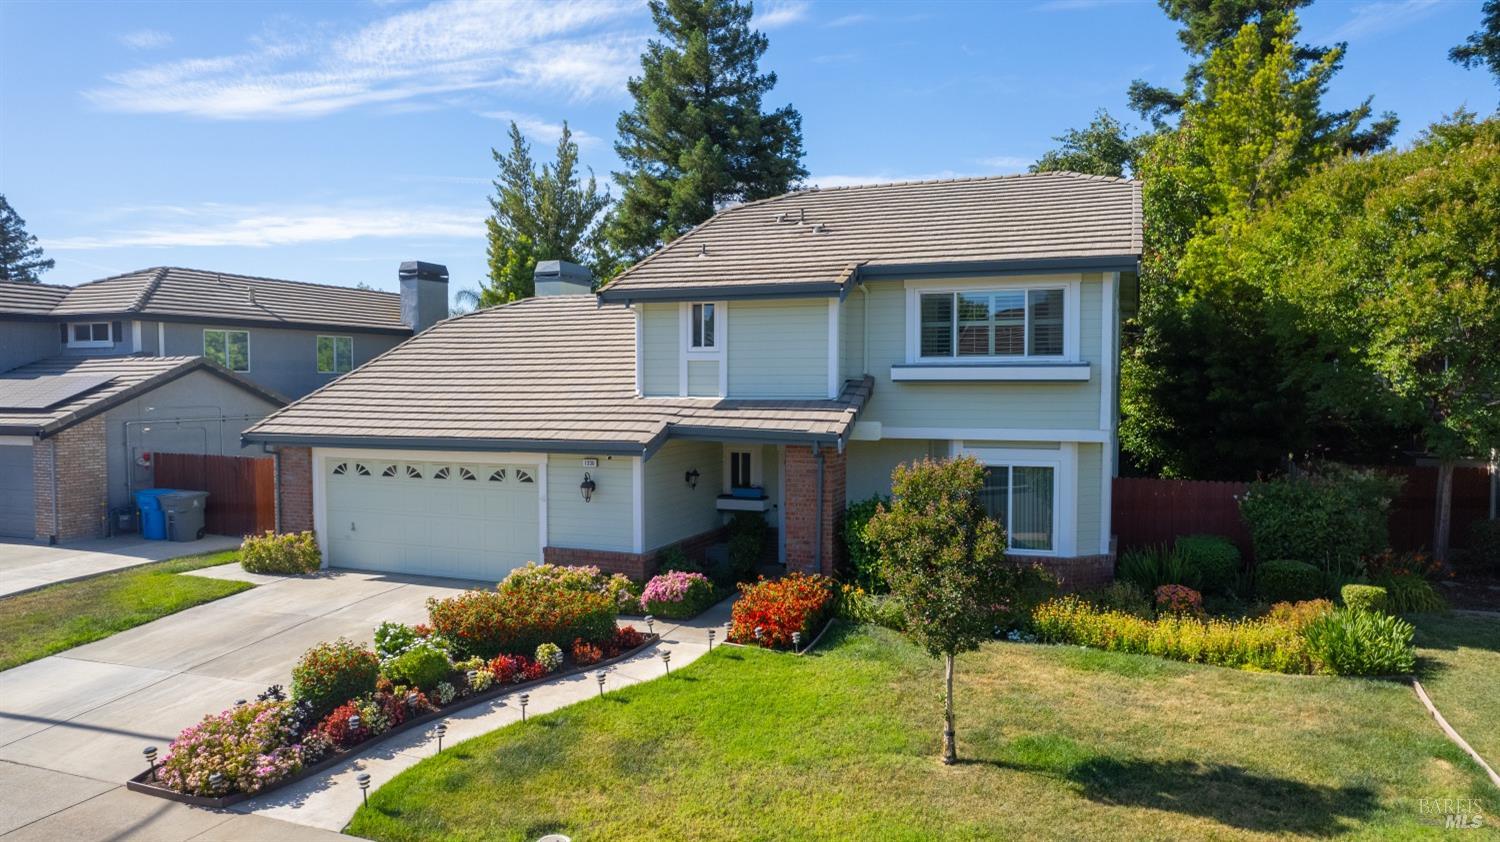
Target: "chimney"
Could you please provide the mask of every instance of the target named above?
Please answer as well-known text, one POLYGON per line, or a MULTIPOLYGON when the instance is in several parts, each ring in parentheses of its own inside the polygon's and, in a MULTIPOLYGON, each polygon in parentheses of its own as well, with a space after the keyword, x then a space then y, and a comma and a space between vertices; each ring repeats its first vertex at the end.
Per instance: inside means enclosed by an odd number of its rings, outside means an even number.
POLYGON ((407 261, 400 264, 399 273, 401 313, 403 323, 412 328, 414 333, 420 333, 449 315, 448 272, 445 266, 421 261, 407 261))
POLYGON ((593 293, 593 281, 591 273, 585 267, 567 261, 555 260, 537 261, 534 273, 535 295, 539 297, 563 295, 584 295, 593 293))

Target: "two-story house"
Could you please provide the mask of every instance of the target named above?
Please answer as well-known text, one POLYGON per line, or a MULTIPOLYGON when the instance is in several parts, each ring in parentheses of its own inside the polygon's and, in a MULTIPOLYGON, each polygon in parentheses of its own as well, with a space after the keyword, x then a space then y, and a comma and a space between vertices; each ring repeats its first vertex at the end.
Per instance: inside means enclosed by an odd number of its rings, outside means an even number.
POLYGON ((1077 586, 1112 576, 1109 490, 1115 467, 1117 356, 1121 293, 1131 295, 1141 244, 1139 183, 1118 179, 1054 173, 805 191, 727 209, 628 270, 593 295, 582 269, 556 262, 539 266, 536 298, 451 319, 336 383, 285 408, 248 430, 246 439, 279 449, 283 529, 316 528, 330 565, 494 580, 528 559, 592 563, 640 577, 653 572, 656 553, 678 543, 692 550, 719 539, 727 512, 763 511, 777 531, 779 557, 791 568, 831 572, 837 561, 845 503, 889 490, 890 472, 900 462, 969 452, 989 466, 988 506, 1007 525, 1012 557, 1041 560, 1077 586))
POLYGON ((447 314, 447 271, 431 264, 413 263, 402 266, 400 294, 169 267, 145 270, 73 286, 0 283, 0 536, 64 541, 103 533, 108 509, 129 505, 132 490, 152 486, 151 452, 265 455, 260 447, 244 448, 239 433, 290 398, 306 394, 386 351, 447 314))

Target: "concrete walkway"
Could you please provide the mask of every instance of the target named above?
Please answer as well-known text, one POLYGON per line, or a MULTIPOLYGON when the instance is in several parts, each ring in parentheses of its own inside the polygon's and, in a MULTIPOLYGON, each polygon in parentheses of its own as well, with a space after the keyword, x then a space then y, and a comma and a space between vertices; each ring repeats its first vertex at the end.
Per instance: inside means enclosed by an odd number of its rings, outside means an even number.
POLYGON ((178 557, 235 548, 242 542, 238 537, 209 535, 197 541, 183 542, 148 540, 135 536, 123 536, 79 542, 63 546, 49 546, 0 538, 0 598, 62 582, 178 557))

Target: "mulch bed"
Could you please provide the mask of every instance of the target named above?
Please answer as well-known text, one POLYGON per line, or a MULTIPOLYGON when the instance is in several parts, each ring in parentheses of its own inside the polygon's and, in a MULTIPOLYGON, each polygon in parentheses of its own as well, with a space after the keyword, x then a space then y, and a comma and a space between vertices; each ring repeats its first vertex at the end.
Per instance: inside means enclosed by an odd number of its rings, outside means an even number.
POLYGON ((1452 607, 1458 609, 1500 612, 1500 577, 1472 574, 1466 575, 1461 573, 1457 579, 1440 581, 1438 590, 1452 607))

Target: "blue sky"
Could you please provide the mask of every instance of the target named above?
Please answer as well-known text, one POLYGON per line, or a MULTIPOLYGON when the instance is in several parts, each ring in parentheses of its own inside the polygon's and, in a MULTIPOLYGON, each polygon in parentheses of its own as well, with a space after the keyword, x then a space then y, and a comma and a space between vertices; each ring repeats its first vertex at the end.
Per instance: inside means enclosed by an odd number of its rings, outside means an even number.
MULTIPOLYGON (((0 2, 0 186, 58 265, 46 281, 71 284, 151 265, 172 265, 392 289, 400 260, 421 259, 448 264, 455 286, 474 286, 482 276, 492 146, 503 143, 507 119, 516 119, 545 157, 564 118, 582 141, 582 157, 604 182, 619 163, 612 149, 615 118, 630 103, 624 86, 652 29, 643 4, 593 1, 549 5, 499 2, 148 3, 16 2, 0 2)), ((1152 3, 1099 0, 1028 0, 1000 3, 797 2, 757 3, 757 23, 772 39, 763 67, 780 75, 767 107, 791 102, 802 112, 810 182, 826 185, 1020 171, 1068 127, 1085 125, 1097 107, 1127 118, 1124 90, 1134 77, 1175 86, 1187 64, 1170 21, 1152 3)), ((1347 108, 1367 95, 1402 118, 1401 141, 1462 104, 1486 114, 1498 97, 1489 73, 1452 66, 1446 50, 1478 27, 1480 0, 1322 0, 1302 13, 1304 42, 1349 41, 1349 53, 1327 104, 1347 108)))

